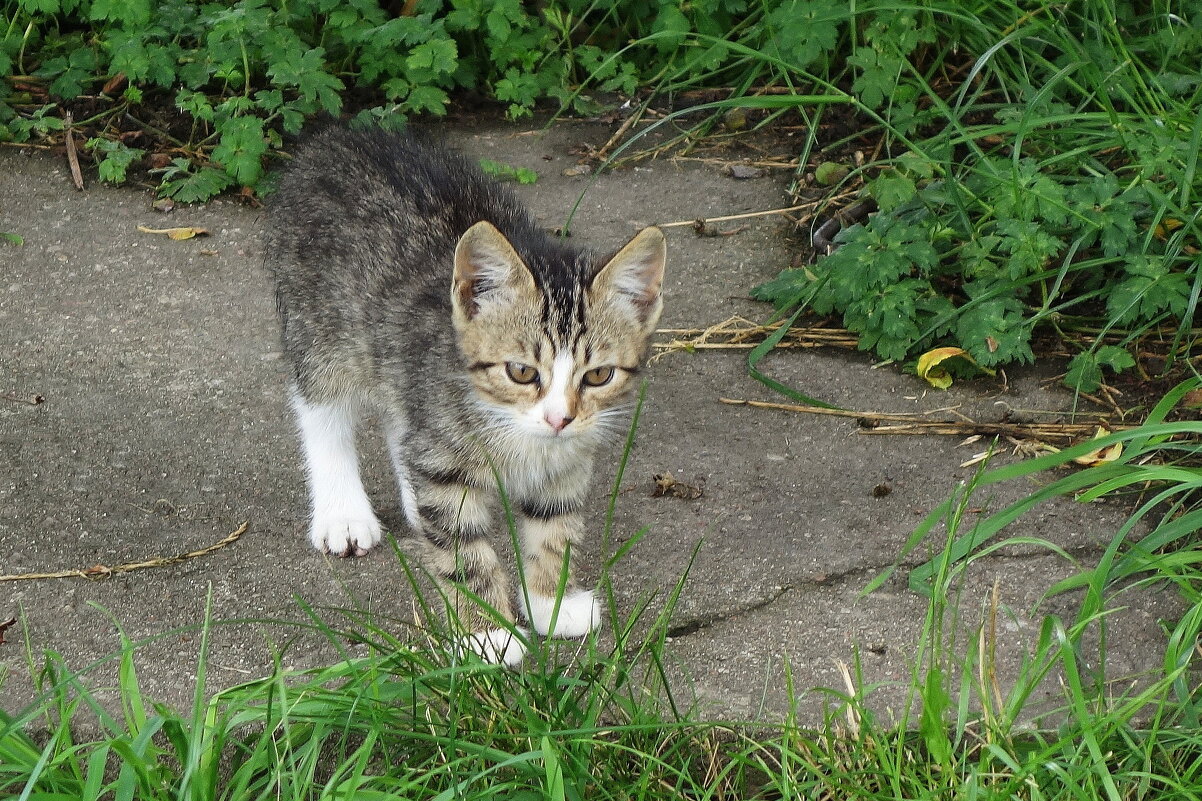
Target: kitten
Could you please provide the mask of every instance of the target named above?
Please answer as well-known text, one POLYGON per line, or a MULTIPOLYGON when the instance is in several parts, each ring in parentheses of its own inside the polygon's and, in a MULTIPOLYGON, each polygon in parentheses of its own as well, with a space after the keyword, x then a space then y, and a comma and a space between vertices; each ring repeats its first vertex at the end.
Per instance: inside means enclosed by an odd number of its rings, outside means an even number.
POLYGON ((360 479, 355 442, 356 422, 367 409, 378 412, 396 475, 403 510, 410 525, 425 538, 428 567, 440 581, 468 634, 465 643, 486 658, 513 665, 524 657, 524 646, 457 592, 462 585, 512 622, 511 589, 487 535, 506 531, 495 474, 499 476, 518 524, 526 585, 516 596, 525 619, 539 634, 580 637, 600 625, 599 604, 573 580, 568 557, 583 537, 585 500, 596 446, 623 429, 647 343, 660 315, 666 240, 658 228, 646 227, 609 259, 599 259, 543 232, 513 196, 464 159, 412 136, 333 127, 313 138, 298 154, 279 183, 266 233, 266 261, 275 281, 284 352, 292 370, 291 403, 297 417, 311 500, 311 542, 320 550, 341 556, 365 554, 381 540, 381 529, 360 479), (566 581, 553 622, 557 590, 566 581))

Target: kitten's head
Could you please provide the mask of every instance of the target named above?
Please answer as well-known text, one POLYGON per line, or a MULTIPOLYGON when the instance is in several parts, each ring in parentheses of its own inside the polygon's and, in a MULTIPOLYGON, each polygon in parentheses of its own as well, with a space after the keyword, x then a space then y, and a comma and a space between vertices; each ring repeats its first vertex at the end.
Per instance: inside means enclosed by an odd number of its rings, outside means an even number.
POLYGON ((507 432, 554 441, 593 439, 613 426, 636 385, 640 364, 662 308, 661 290, 666 254, 664 235, 657 227, 643 229, 605 263, 578 260, 572 263, 527 265, 504 235, 488 222, 478 222, 462 236, 455 251, 452 296, 454 325, 477 398, 507 432))

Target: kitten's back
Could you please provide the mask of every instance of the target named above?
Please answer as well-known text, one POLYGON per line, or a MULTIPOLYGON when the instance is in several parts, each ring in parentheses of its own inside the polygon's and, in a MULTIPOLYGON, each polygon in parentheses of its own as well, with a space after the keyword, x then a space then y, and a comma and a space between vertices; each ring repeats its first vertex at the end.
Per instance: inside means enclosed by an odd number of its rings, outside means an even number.
POLYGON ((320 267, 323 273, 334 270, 401 272, 410 278, 436 276, 445 281, 448 259, 459 237, 474 223, 485 219, 500 230, 534 269, 551 255, 569 263, 575 263, 577 253, 540 230, 511 192, 484 174, 465 158, 413 133, 396 134, 376 129, 356 130, 330 127, 307 140, 286 170, 272 204, 274 226, 267 233, 268 250, 274 253, 276 265, 320 267))

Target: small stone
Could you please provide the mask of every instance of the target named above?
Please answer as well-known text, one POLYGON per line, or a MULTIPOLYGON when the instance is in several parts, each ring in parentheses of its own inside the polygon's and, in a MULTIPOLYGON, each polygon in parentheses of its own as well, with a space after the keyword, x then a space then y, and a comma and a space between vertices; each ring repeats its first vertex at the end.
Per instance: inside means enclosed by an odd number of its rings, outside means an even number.
POLYGON ((763 169, 754 167, 747 165, 734 164, 729 166, 728 171, 731 176, 736 179, 742 180, 759 178, 763 176, 765 171, 763 169))

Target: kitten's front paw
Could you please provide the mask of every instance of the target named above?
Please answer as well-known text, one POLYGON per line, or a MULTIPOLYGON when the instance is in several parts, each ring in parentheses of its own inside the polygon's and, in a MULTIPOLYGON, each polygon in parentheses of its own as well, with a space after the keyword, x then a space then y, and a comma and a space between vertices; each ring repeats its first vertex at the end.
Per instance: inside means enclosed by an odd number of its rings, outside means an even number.
POLYGON ((552 631, 552 617, 555 610, 556 598, 530 592, 527 605, 526 593, 519 593, 519 602, 527 619, 539 634, 564 638, 572 638, 581 637, 600 626, 601 618, 600 606, 592 591, 582 590, 567 595, 560 601, 552 631))
MULTIPOLYGON (((521 637, 506 629, 498 629, 466 635, 459 640, 458 646, 477 655, 483 660, 492 664, 502 664, 508 667, 516 667, 523 661, 526 649, 521 637)), ((525 630, 516 629, 524 637, 525 630)))
POLYGON ((365 515, 332 515, 315 517, 312 523, 310 534, 312 544, 320 551, 341 557, 354 556, 363 556, 382 539, 381 525, 369 510, 365 515))

